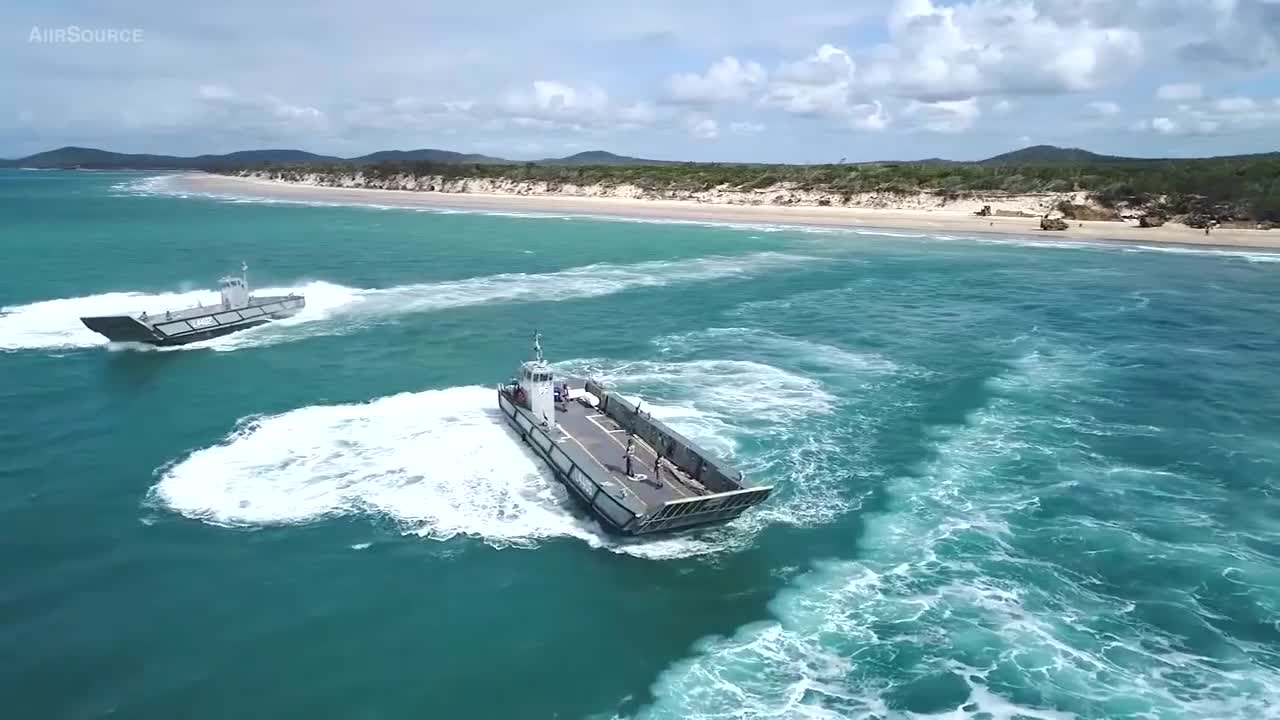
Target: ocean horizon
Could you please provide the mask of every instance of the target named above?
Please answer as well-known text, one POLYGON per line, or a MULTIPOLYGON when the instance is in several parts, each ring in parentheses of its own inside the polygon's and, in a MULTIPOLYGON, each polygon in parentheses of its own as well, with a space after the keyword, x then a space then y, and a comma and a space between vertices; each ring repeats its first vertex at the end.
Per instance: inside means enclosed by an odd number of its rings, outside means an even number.
POLYGON ((1248 718, 1280 714, 1280 343, 1280 255, 1262 250, 1062 241, 1049 238, 425 208, 188 192, 156 172, 72 172, 0 170, 0 210, 9 281, 0 285, 0 527, 7 553, 0 563, 0 694, 15 717, 608 718, 1248 718), (557 372, 596 377, 775 493, 766 503, 727 525, 649 540, 607 535, 500 421, 494 388, 526 358, 536 329, 557 372), (246 263, 254 291, 304 293, 308 306, 296 317, 193 345, 161 349, 111 344, 80 324, 79 316, 183 307, 216 299, 215 281, 246 263))

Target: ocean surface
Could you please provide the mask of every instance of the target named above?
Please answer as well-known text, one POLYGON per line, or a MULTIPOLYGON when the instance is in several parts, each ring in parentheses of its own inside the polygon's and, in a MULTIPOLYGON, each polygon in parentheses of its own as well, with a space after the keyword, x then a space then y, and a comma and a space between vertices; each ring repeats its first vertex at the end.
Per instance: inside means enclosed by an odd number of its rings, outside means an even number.
POLYGON ((0 697, 6 718, 587 718, 1041 718, 1280 718, 1280 257, 1259 252, 1060 243, 1044 237, 990 238, 426 211, 191 196, 148 174, 1 171, 0 184, 0 697), (496 418, 494 389, 528 354, 535 327, 558 368, 594 374, 776 491, 768 504, 723 528, 641 543, 604 536, 496 418), (306 293, 307 311, 287 321, 172 351, 107 346, 77 316, 191 305, 245 259, 254 286, 306 293))

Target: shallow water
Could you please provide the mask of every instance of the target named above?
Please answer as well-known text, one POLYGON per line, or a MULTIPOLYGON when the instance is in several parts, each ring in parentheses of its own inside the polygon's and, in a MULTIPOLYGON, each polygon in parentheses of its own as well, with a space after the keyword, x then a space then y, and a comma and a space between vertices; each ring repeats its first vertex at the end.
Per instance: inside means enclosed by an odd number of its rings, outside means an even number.
POLYGON ((1266 253, 665 223, 296 204, 166 194, 164 181, 129 173, 0 172, 0 233, 11 277, 0 292, 0 534, 8 551, 0 565, 0 694, 25 717, 374 717, 753 718, 766 717, 1179 718, 1275 716, 1280 705, 1280 365, 1276 257, 1266 253), (495 418, 492 388, 524 357, 535 326, 560 370, 594 374, 777 491, 766 506, 724 527, 645 543, 604 536, 495 418), (256 286, 306 293, 308 310, 287 321, 165 352, 108 345, 78 324, 78 315, 188 305, 243 259, 256 286))

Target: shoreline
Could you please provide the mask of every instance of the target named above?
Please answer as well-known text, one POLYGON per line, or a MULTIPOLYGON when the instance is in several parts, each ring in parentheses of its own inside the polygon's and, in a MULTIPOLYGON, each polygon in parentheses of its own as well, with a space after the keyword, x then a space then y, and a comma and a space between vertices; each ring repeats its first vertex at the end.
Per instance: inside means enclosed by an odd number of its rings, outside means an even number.
POLYGON ((203 173, 172 175, 179 191, 303 202, 338 202, 432 209, 577 215, 634 219, 716 223, 783 225, 872 230, 902 230, 929 233, 965 233, 1011 235, 1027 239, 1064 240, 1082 242, 1150 243, 1159 245, 1210 248, 1244 248, 1280 250, 1280 231, 1217 228, 1210 234, 1178 224, 1146 229, 1118 221, 1071 221, 1066 231, 1046 231, 1039 229, 1039 218, 1007 217, 979 217, 965 212, 929 209, 839 208, 816 206, 766 206, 672 200, 482 193, 464 193, 337 187, 203 173))

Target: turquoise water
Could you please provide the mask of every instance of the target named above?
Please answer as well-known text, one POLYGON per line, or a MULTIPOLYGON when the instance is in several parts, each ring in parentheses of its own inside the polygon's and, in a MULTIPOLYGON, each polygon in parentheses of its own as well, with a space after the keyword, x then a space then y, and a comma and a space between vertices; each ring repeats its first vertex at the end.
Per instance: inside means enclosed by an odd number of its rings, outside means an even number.
POLYGON ((11 718, 899 718, 1251 718, 1280 716, 1280 337, 1280 257, 1255 252, 1097 247, 1038 241, 427 212, 181 196, 141 174, 0 172, 0 243, 7 261, 0 297, 0 695, 11 718), (526 354, 534 326, 561 369, 593 373, 778 491, 766 506, 726 527, 642 544, 603 536, 495 419, 492 389, 526 354), (78 315, 185 305, 244 258, 255 286, 305 291, 310 306, 297 318, 180 350, 108 347, 77 323, 78 315))

